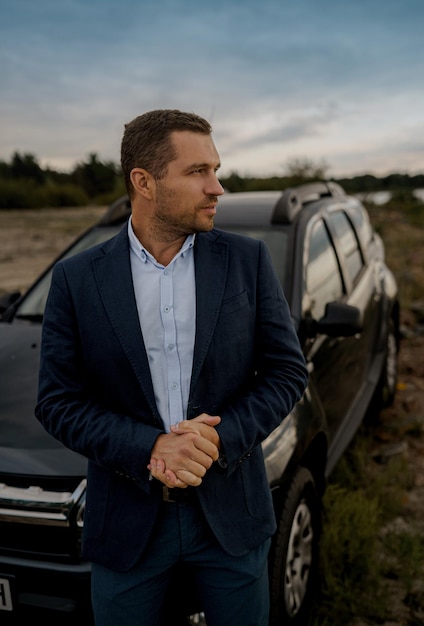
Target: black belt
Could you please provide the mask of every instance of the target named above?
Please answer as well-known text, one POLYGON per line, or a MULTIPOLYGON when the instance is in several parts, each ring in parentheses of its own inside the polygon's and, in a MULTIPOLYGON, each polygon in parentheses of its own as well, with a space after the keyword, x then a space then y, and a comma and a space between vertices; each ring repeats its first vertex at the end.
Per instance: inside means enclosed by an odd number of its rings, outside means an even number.
POLYGON ((181 502, 194 501, 196 497, 196 493, 195 488, 191 487, 183 488, 169 488, 165 485, 162 485, 162 500, 166 502, 181 502))

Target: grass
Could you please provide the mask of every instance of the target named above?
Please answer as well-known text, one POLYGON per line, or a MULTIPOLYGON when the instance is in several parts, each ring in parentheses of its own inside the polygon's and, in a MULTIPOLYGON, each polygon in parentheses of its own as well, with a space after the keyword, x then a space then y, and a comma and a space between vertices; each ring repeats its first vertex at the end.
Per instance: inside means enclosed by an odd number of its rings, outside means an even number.
POLYGON ((403 581, 408 596, 412 594, 416 581, 422 573, 424 558, 424 536, 415 532, 407 532, 395 529, 387 533, 383 540, 384 549, 387 556, 387 564, 386 577, 392 576, 403 581))
POLYGON ((351 490, 334 483, 328 487, 324 504, 326 515, 321 545, 321 595, 316 624, 349 624, 352 615, 371 614, 379 618, 383 615, 384 608, 379 591, 375 589, 364 607, 363 597, 368 596, 369 584, 380 577, 378 561, 375 557, 378 549, 378 530, 380 526, 378 499, 367 497, 366 491, 360 488, 351 490))
POLYGON ((353 616, 371 624, 380 624, 390 617, 390 608, 387 603, 386 584, 391 575, 395 576, 407 593, 412 591, 412 584, 424 562, 421 557, 424 537, 405 530, 400 533, 395 530, 381 531, 389 527, 401 515, 405 502, 405 496, 412 483, 412 478, 405 458, 400 455, 395 456, 382 465, 371 457, 372 440, 365 428, 359 432, 353 443, 335 469, 324 497, 324 519, 320 558, 321 576, 321 597, 315 617, 314 626, 345 625, 351 624, 353 616))

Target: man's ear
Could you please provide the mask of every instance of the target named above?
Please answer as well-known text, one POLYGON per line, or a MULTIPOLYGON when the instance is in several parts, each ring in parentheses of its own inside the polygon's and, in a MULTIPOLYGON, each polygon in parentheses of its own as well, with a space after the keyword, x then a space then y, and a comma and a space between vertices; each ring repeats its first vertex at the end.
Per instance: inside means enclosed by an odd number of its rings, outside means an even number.
POLYGON ((146 170, 141 168, 133 168, 130 174, 130 178, 135 192, 140 194, 146 198, 151 199, 154 188, 154 179, 150 173, 146 170))

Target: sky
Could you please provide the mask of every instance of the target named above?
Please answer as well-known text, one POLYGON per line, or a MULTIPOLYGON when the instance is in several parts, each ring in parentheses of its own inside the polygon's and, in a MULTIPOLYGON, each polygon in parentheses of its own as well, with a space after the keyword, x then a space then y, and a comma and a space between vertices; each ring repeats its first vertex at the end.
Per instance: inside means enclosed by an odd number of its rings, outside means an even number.
POLYGON ((261 176, 284 175, 291 163, 299 160, 324 165, 329 177, 349 177, 366 173, 382 176, 395 172, 414 174, 424 172, 424 0, 202 0, 0 0, 0 160, 9 162, 14 152, 34 155, 42 166, 66 172, 95 153, 100 160, 118 163, 124 124, 150 109, 175 108, 192 111, 208 119, 214 128, 213 137, 222 161, 221 175, 261 176))

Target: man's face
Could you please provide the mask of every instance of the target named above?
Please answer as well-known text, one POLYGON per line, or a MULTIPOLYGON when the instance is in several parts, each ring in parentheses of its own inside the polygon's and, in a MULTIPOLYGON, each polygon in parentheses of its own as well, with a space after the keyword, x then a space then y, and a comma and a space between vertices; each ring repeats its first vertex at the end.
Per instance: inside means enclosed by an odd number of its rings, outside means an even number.
POLYGON ((162 179, 156 181, 156 208, 154 218, 154 226, 164 235, 181 237, 190 234, 210 230, 213 226, 218 196, 223 194, 224 190, 218 180, 216 174, 220 164, 219 156, 211 136, 187 131, 173 132, 171 138, 177 157, 169 163, 166 174, 162 179))

